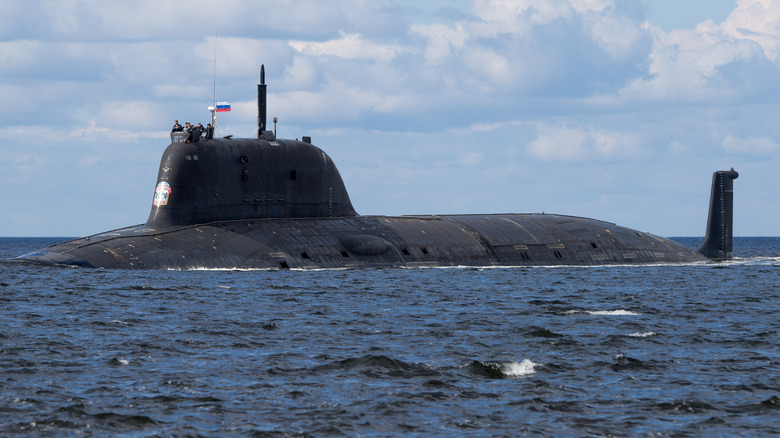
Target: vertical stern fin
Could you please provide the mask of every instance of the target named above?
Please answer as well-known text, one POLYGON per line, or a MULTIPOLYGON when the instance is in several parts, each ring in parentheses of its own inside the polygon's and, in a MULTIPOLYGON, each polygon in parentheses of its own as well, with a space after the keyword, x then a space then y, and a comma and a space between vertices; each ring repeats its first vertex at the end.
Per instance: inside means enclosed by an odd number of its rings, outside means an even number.
POLYGON ((728 171, 716 171, 713 175, 710 204, 705 238, 698 252, 711 259, 722 260, 732 259, 733 233, 733 180, 738 178, 738 173, 732 168, 728 171))

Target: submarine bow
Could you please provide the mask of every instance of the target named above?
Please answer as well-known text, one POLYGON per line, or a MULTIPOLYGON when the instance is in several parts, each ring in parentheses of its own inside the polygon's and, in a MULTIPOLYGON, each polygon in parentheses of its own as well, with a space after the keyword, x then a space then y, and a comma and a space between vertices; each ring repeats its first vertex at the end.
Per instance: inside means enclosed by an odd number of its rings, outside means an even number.
POLYGON ((258 91, 258 126, 256 139, 211 138, 201 139, 173 132, 171 142, 162 155, 148 220, 142 224, 60 243, 17 258, 25 261, 74 266, 133 269, 286 269, 448 266, 510 266, 686 263, 731 258, 733 191, 734 170, 714 174, 706 240, 698 252, 675 241, 596 219, 552 214, 519 214, 439 215, 389 217, 357 215, 342 179, 332 159, 303 136, 303 141, 280 139, 266 129, 266 90, 263 66, 258 91))

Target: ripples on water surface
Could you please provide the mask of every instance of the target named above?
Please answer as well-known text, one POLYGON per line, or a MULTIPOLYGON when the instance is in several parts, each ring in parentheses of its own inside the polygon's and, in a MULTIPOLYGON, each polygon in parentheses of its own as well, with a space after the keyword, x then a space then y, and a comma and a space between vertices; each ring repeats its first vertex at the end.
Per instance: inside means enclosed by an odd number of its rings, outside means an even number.
MULTIPOLYGON (((493 269, 397 269, 358 271, 155 271, 141 272, 55 268, 8 262, 0 262, 0 428, 8 435, 126 435, 389 436, 404 433, 432 436, 594 435, 765 436, 780 434, 780 239, 747 237, 736 241, 738 260, 729 263, 680 266, 519 268, 493 269)), ((0 239, 0 260, 19 255, 51 243, 45 239, 0 239)))

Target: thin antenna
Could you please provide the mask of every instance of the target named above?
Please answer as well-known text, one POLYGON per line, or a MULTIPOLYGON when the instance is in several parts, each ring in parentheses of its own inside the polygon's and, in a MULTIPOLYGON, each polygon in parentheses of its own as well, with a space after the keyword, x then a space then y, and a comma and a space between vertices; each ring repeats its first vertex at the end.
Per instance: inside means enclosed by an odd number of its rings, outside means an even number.
POLYGON ((213 105, 211 110, 212 114, 212 127, 215 137, 217 134, 217 129, 216 108, 217 104, 216 95, 216 76, 217 54, 217 39, 218 35, 216 30, 215 33, 215 50, 214 61, 213 84, 213 105))

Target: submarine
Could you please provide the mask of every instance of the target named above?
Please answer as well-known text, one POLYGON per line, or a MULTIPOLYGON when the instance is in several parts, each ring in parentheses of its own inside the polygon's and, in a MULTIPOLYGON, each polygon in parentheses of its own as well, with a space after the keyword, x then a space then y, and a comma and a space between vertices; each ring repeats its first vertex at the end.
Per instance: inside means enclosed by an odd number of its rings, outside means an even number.
POLYGON ((383 216, 359 215, 354 209, 336 165, 324 151, 312 144, 309 136, 300 140, 278 139, 274 132, 266 129, 266 94, 265 71, 262 65, 257 95, 258 109, 257 138, 187 138, 187 133, 171 132, 171 142, 162 155, 148 220, 144 223, 60 243, 17 257, 21 261, 89 268, 146 269, 330 269, 407 267, 605 265, 691 263, 732 258, 733 182, 739 175, 733 169, 713 173, 706 236, 698 251, 672 240, 592 218, 540 213, 383 216))

